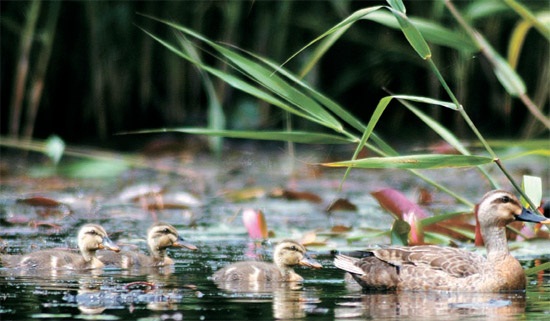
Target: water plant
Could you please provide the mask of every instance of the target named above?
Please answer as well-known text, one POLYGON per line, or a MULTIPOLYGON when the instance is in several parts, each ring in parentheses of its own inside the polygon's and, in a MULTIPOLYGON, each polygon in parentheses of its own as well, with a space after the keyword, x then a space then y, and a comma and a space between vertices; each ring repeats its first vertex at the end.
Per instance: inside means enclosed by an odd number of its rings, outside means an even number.
MULTIPOLYGON (((393 168, 404 169, 419 177, 440 190, 451 195, 464 204, 472 206, 471 202, 421 173, 419 169, 433 169, 447 167, 477 167, 481 175, 490 181, 493 189, 499 186, 482 165, 494 163, 532 208, 537 208, 525 194, 506 169, 502 161, 472 121, 443 76, 433 58, 428 41, 453 48, 461 52, 480 51, 488 60, 497 78, 510 95, 520 97, 530 111, 548 129, 548 119, 540 113, 540 108, 529 102, 523 80, 504 58, 498 54, 479 32, 466 22, 450 1, 445 1, 445 5, 455 18, 466 34, 449 29, 438 23, 418 20, 409 17, 402 1, 387 1, 388 5, 373 6, 356 11, 315 39, 289 58, 287 62, 309 47, 316 46, 303 68, 297 75, 284 68, 286 63, 280 64, 254 53, 230 46, 217 43, 188 28, 173 22, 145 15, 174 29, 179 36, 177 41, 168 41, 144 29, 147 34, 177 55, 214 77, 220 78, 231 86, 281 109, 294 117, 298 117, 326 128, 330 132, 290 130, 272 131, 245 131, 205 128, 178 128, 138 131, 142 133, 170 131, 217 136, 288 141, 295 143, 320 143, 329 144, 352 143, 357 145, 355 153, 350 160, 323 164, 327 166, 348 168, 343 180, 352 168, 393 168), (353 24, 366 18, 401 30, 409 44, 437 78, 451 101, 445 101, 423 96, 392 94, 380 99, 366 125, 337 103, 312 87, 302 79, 312 67, 353 24), (385 141, 374 133, 374 129, 388 106, 395 99, 420 119, 444 140, 458 151, 460 155, 432 154, 401 155, 385 141), (488 155, 473 155, 454 134, 414 104, 434 105, 459 113, 488 155), (189 52, 187 37, 196 41, 195 46, 224 61, 232 70, 227 71, 211 67, 189 52), (358 159, 358 154, 365 147, 380 156, 358 159)), ((530 18, 545 38, 548 29, 531 14, 530 18)), ((525 13, 526 8, 514 2, 508 2, 514 11, 525 13)), ((549 156, 549 149, 536 149, 530 153, 549 156)))

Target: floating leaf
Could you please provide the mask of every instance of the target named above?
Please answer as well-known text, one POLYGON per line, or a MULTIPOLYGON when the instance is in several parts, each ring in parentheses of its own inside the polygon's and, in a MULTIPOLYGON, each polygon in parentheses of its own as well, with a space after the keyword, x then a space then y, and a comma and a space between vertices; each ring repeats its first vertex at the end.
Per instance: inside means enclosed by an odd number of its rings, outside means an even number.
POLYGON ((317 232, 315 231, 312 231, 305 233, 302 237, 300 241, 301 244, 305 246, 321 246, 326 245, 326 241, 324 240, 319 240, 317 236, 317 232))
POLYGON ((251 239, 266 239, 268 236, 268 230, 266 221, 264 215, 261 210, 249 209, 245 209, 242 213, 243 222, 251 239))
POLYGON ((336 225, 331 228, 331 232, 336 233, 343 233, 348 232, 352 230, 352 227, 350 227, 342 225, 336 225))
POLYGON ((18 199, 16 203, 20 203, 32 206, 39 207, 57 207, 63 205, 63 203, 53 199, 47 197, 39 196, 35 196, 26 198, 18 199))
POLYGON ((322 198, 316 194, 309 192, 302 191, 298 191, 283 189, 281 190, 276 190, 271 193, 272 196, 281 197, 290 200, 302 200, 309 201, 315 203, 320 203, 322 202, 322 198))
POLYGON ((249 200, 263 197, 267 194, 266 193, 265 189, 260 187, 250 187, 252 188, 247 188, 239 190, 226 191, 223 195, 229 200, 236 202, 249 200))
POLYGON ((418 204, 429 204, 433 203, 433 197, 431 192, 425 188, 421 188, 419 189, 418 204))
POLYGON ((326 211, 330 212, 339 211, 357 211, 357 206, 349 201, 349 200, 343 198, 339 198, 333 202, 327 207, 326 211))

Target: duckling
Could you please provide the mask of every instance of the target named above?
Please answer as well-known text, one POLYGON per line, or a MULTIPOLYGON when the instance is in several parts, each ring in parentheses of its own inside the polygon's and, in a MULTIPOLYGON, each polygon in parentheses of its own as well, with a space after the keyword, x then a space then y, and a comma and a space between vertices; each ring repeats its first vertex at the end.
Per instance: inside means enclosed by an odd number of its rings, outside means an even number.
POLYGON ((550 219, 532 213, 523 207, 513 194, 500 190, 493 190, 484 195, 478 207, 478 219, 482 235, 485 242, 487 253, 485 257, 460 249, 428 245, 427 246, 393 247, 364 252, 364 257, 356 258, 338 254, 334 261, 335 266, 350 273, 355 280, 365 289, 395 290, 431 290, 477 292, 524 291, 526 286, 526 277, 520 264, 509 252, 506 236, 506 225, 516 221, 550 224, 550 219))
POLYGON ((305 266, 316 269, 322 268, 322 265, 309 257, 304 246, 293 240, 284 240, 275 247, 273 258, 274 264, 265 262, 251 261, 239 262, 231 264, 214 273, 212 279, 216 282, 248 281, 251 282, 299 282, 304 279, 294 271, 293 267, 299 265, 305 266))
POLYGON ((166 249, 172 247, 182 248, 184 247, 193 250, 197 250, 197 247, 187 242, 180 236, 175 228, 169 224, 160 222, 151 226, 148 230, 147 237, 147 241, 151 256, 140 253, 129 251, 124 251, 118 254, 108 252, 101 255, 100 258, 106 265, 126 269, 134 267, 160 267, 174 264, 173 260, 167 256, 166 249))
POLYGON ((11 268, 34 269, 56 269, 79 270, 102 268, 104 265, 96 256, 96 251, 100 249, 105 249, 116 252, 121 251, 109 238, 104 228, 96 224, 86 224, 80 228, 77 238, 80 255, 68 251, 50 250, 43 250, 24 255, 4 255, 0 257, 0 262, 2 266, 11 268))

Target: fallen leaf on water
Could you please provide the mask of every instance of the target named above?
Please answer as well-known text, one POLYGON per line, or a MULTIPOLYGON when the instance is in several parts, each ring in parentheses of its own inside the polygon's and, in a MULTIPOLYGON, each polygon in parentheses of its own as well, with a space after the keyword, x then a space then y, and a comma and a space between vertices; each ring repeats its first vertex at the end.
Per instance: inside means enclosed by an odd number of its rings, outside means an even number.
POLYGON ((433 197, 431 192, 425 188, 420 188, 419 191, 418 202, 417 200, 418 204, 422 204, 425 205, 433 203, 433 197))
POLYGON ((328 206, 326 210, 327 212, 342 211, 357 211, 357 206, 349 201, 349 200, 343 198, 339 198, 333 202, 328 206))
POLYGON ((228 191, 224 192, 224 196, 229 200, 235 202, 243 201, 264 197, 266 194, 266 190, 260 187, 250 187, 252 188, 247 188, 245 189, 228 191))
POLYGON ((16 203, 20 203, 32 206, 39 207, 37 206, 44 207, 57 207, 65 204, 63 204, 63 203, 47 197, 39 196, 35 196, 26 198, 18 199, 16 203))
POLYGON ((326 241, 324 240, 318 240, 316 231, 309 231, 304 234, 300 240, 300 243, 305 246, 319 246, 326 245, 326 241))
POLYGON ((322 198, 316 194, 310 192, 290 190, 284 189, 277 189, 273 191, 272 190, 271 196, 276 197, 281 197, 290 200, 302 200, 309 201, 315 203, 320 203, 322 202, 322 198))
POLYGON ((308 231, 310 232, 306 232, 302 237, 300 241, 301 244, 306 245, 311 243, 315 241, 317 237, 317 233, 314 231, 308 231))
POLYGON ((138 184, 127 187, 121 191, 119 195, 119 199, 124 202, 135 202, 147 197, 155 196, 160 194, 165 190, 162 186, 155 184, 138 184))
POLYGON ((70 206, 64 203, 48 197, 40 196, 34 196, 30 197, 17 199, 16 203, 21 204, 27 205, 33 207, 36 214, 42 218, 55 217, 64 217, 72 214, 73 212, 70 206))
POLYGON ((336 225, 331 228, 331 232, 338 233, 343 233, 351 231, 352 229, 351 227, 340 225, 336 225))

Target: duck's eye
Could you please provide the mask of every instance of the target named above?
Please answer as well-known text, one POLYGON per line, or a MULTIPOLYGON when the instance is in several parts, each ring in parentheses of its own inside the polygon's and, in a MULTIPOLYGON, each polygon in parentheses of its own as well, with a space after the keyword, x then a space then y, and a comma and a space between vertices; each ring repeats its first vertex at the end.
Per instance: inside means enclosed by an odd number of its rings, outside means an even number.
POLYGON ((502 203, 507 203, 511 202, 511 198, 507 196, 503 196, 501 199, 502 203))
POLYGON ((166 228, 163 230, 163 234, 164 233, 168 234, 170 232, 168 228, 166 228))
POLYGON ((295 247, 294 245, 290 247, 290 250, 295 251, 297 251, 296 245, 295 247))

